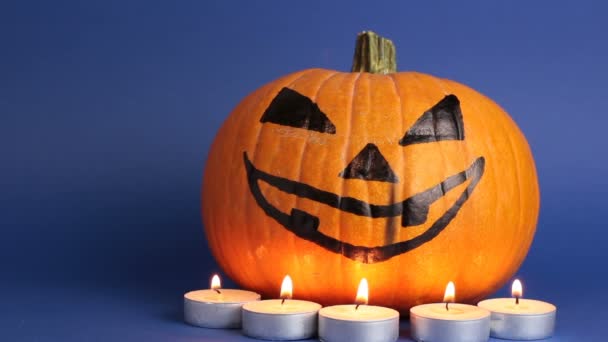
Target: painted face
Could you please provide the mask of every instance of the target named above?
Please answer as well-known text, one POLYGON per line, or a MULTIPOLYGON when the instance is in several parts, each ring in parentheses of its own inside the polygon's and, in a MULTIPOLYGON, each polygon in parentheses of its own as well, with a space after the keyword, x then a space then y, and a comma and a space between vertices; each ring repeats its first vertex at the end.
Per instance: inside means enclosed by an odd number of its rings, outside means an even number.
MULTIPOLYGON (((417 248, 437 237, 457 215, 460 209, 473 193, 484 173, 485 161, 484 156, 476 156, 466 169, 456 170, 449 176, 429 187, 420 190, 405 199, 388 203, 370 203, 364 199, 351 197, 325 190, 310 184, 262 170, 255 166, 246 149, 243 153, 243 161, 250 192, 261 209, 276 222, 300 238, 310 241, 327 250, 364 263, 374 263, 384 261, 417 248), (259 186, 262 182, 282 192, 326 206, 350 215, 387 220, 399 219, 401 229, 422 225, 427 225, 421 233, 408 239, 379 246, 356 245, 325 233, 318 229, 322 223, 319 217, 300 208, 279 208, 268 200, 259 186), (466 183, 465 187, 460 189, 455 201, 431 223, 427 222, 429 211, 432 205, 454 189, 466 183)), ((383 140, 383 146, 393 144, 402 148, 417 144, 434 144, 444 141, 465 141, 464 118, 458 97, 452 93, 430 103, 427 110, 420 113, 417 119, 403 134, 400 140, 383 140)), ((319 134, 335 135, 347 127, 337 127, 331 120, 331 112, 325 112, 310 98, 293 89, 284 86, 276 95, 259 119, 262 124, 271 124, 315 132, 319 134)), ((398 187, 399 182, 412 181, 403 175, 400 169, 395 169, 374 142, 368 142, 344 167, 339 173, 327 174, 323 177, 333 177, 342 182, 378 182, 391 183, 398 187)), ((356 229, 353 227, 346 227, 342 229, 356 229)), ((325 170, 315 170, 321 173, 325 170)))

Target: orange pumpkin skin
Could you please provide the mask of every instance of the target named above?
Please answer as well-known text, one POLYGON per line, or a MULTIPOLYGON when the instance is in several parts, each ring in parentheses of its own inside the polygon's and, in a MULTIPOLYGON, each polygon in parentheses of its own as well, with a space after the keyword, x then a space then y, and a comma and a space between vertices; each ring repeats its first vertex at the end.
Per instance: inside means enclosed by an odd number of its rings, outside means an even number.
MULTIPOLYGON (((385 75, 341 72, 319 69, 310 69, 288 75, 257 89, 238 105, 223 124, 211 148, 205 170, 202 191, 202 211, 205 230, 210 249, 223 270, 242 287, 260 292, 265 297, 277 298, 282 278, 288 273, 294 281, 294 298, 311 300, 326 305, 353 303, 359 281, 363 276, 369 280, 370 304, 388 306, 404 312, 416 304, 441 301, 446 284, 453 280, 456 285, 456 297, 458 302, 475 302, 500 288, 516 271, 526 256, 534 235, 539 207, 539 191, 533 157, 524 136, 506 112, 488 98, 462 84, 420 73, 404 72, 385 75), (483 174, 455 216, 439 234, 420 246, 378 262, 344 256, 298 236, 265 212, 253 196, 244 161, 244 154, 257 169, 275 176, 296 181, 327 192, 376 204, 396 203, 419 193, 468 168, 481 156, 486 161, 483 174), (448 94, 455 94, 460 101, 465 133, 463 140, 446 140, 400 146, 399 141, 420 116, 448 94), (280 90, 286 87, 310 98, 335 126, 335 133, 331 134, 260 121, 262 116, 280 90), (397 183, 338 177, 349 163, 369 143, 376 145, 398 178, 397 183)), ((260 180, 256 181, 265 199, 280 211, 289 214, 294 207, 319 218, 318 230, 325 235, 352 245, 374 247, 406 241, 421 235, 455 203, 472 180, 468 180, 448 191, 431 205, 425 223, 402 228, 399 216, 374 218, 350 213, 311 199, 284 192, 260 180)))

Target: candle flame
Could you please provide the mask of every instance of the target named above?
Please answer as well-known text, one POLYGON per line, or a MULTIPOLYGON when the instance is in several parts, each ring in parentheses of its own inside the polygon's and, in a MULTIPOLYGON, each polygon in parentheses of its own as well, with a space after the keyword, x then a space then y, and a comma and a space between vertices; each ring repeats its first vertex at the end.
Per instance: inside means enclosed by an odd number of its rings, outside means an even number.
POLYGON ((213 290, 217 290, 221 288, 221 284, 219 276, 216 274, 214 274, 211 280, 211 284, 210 288, 213 290))
POLYGON ((523 296, 523 290, 522 285, 519 279, 515 279, 512 284, 512 287, 511 292, 513 297, 518 298, 523 296))
POLYGON ((286 275, 282 282, 280 296, 281 299, 290 299, 292 298, 293 288, 293 283, 291 277, 288 275, 286 275))
POLYGON ((368 283, 366 279, 362 278, 359 284, 355 302, 358 305, 366 305, 368 302, 368 291, 369 293, 368 287, 368 283))
POLYGON ((445 290, 443 302, 447 303, 454 302, 455 300, 455 286, 453 282, 451 280, 447 285, 445 290))

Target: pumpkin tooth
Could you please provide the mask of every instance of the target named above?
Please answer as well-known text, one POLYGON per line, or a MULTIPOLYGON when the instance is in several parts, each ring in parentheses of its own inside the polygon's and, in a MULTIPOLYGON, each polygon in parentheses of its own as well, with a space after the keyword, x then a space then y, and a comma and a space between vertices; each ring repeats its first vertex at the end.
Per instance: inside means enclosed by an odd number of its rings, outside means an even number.
POLYGON ((403 205, 402 218, 402 227, 416 226, 422 224, 426 222, 429 210, 430 204, 434 202, 434 201, 430 199, 430 196, 418 197, 413 197, 405 201, 403 205))
POLYGON ((297 209, 293 208, 290 213, 289 220, 289 225, 300 233, 314 232, 318 229, 320 222, 319 218, 302 210, 297 209))

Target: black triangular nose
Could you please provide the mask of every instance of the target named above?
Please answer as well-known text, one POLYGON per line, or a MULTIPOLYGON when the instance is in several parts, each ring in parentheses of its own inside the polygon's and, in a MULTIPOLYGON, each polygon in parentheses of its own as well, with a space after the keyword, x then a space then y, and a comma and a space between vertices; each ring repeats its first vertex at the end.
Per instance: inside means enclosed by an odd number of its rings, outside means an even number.
POLYGON ((359 179, 397 183, 399 180, 376 145, 369 143, 362 149, 339 175, 341 177, 348 179, 359 179))

